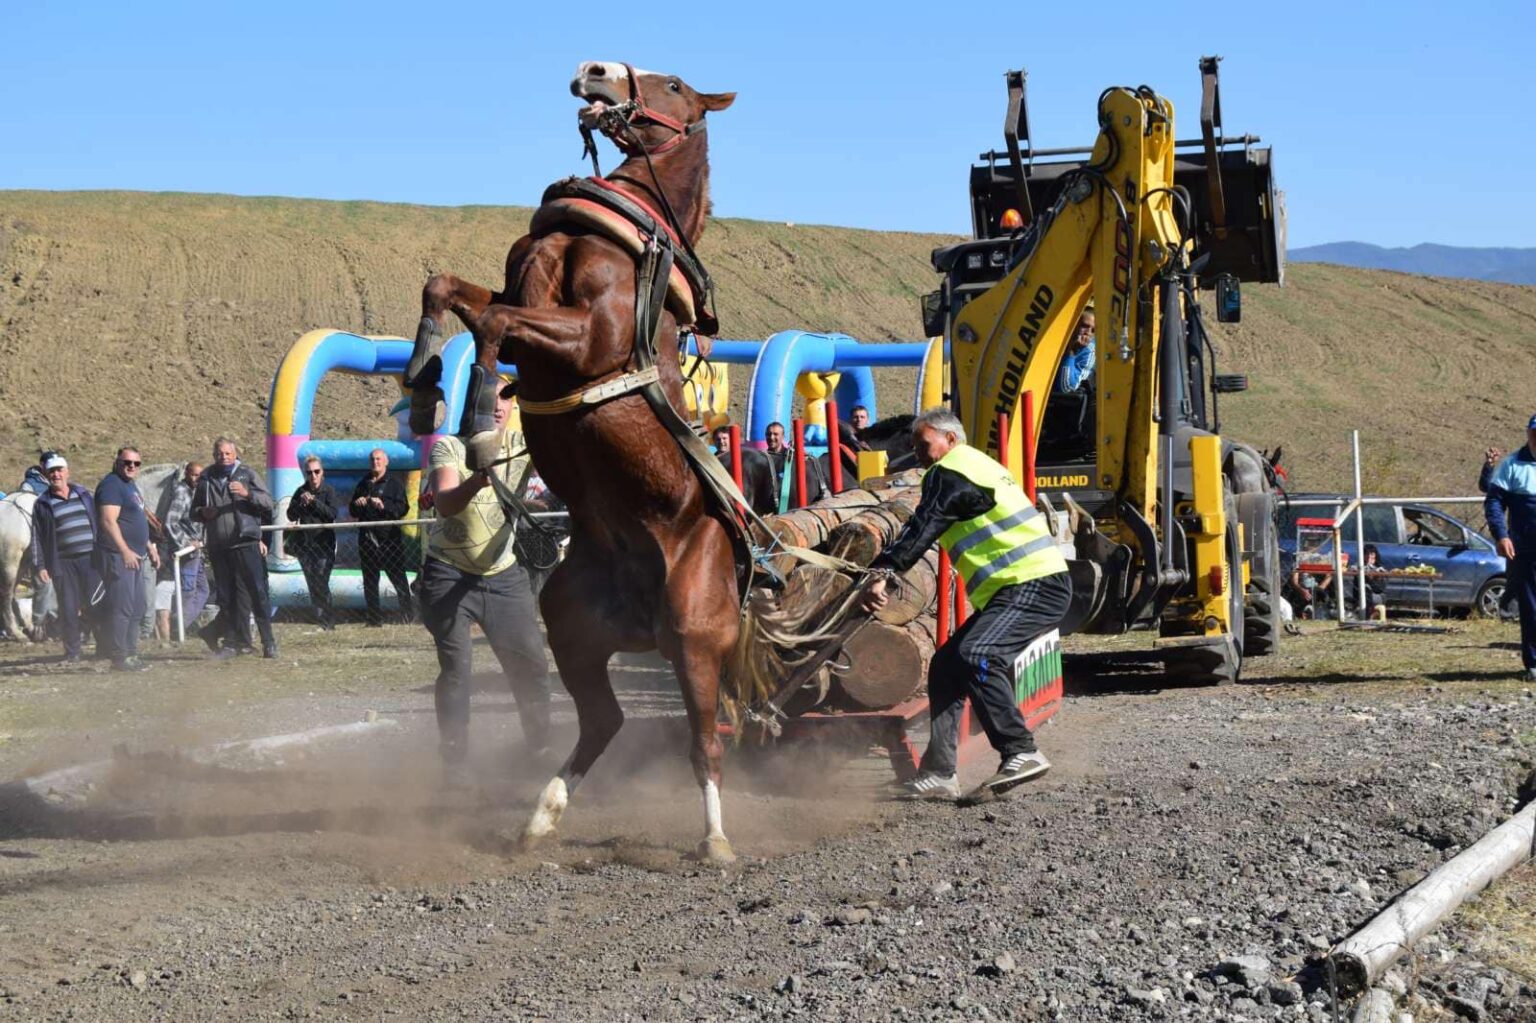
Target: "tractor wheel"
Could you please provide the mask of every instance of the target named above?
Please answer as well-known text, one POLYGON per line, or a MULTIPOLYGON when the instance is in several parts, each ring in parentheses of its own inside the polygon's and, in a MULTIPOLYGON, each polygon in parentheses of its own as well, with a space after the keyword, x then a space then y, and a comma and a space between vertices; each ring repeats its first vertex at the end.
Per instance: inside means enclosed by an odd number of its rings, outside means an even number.
POLYGON ((1251 577, 1246 592, 1244 657, 1260 657, 1274 653, 1278 645, 1282 624, 1279 604, 1280 592, 1280 560, 1277 535, 1272 520, 1263 519, 1262 535, 1254 537, 1253 545, 1255 552, 1251 577))

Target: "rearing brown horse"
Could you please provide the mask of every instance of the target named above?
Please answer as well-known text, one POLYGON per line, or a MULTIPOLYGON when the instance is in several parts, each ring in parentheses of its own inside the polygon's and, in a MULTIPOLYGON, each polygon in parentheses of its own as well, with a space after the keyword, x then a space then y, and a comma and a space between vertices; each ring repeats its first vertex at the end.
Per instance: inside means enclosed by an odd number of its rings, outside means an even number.
MULTIPOLYGON (((716 862, 734 859, 720 819, 721 743, 716 730, 721 669, 738 636, 738 574, 731 527, 646 399, 634 391, 564 409, 562 401, 635 370, 637 257, 614 233, 564 218, 545 201, 530 230, 508 252, 504 290, 496 293, 445 274, 434 276, 423 290, 423 318, 406 378, 413 388, 412 428, 430 433, 437 398, 435 365, 446 312, 455 312, 473 331, 477 355, 460 435, 466 438, 472 466, 488 464, 500 449, 493 422, 497 358, 518 365, 525 437, 540 474, 571 508, 572 532, 568 555, 542 589, 541 609, 561 679, 575 702, 581 730, 575 750, 544 790, 524 833, 525 845, 553 834, 570 795, 624 721, 607 673, 614 652, 659 649, 677 671, 692 733, 691 759, 705 804, 706 834, 698 853, 716 862)), ((581 63, 570 91, 588 104, 580 111, 581 124, 609 136, 626 158, 604 185, 645 209, 689 251, 701 236, 709 208, 705 113, 727 109, 735 94, 700 94, 678 78, 610 62, 581 63)), ((674 288, 656 335, 667 342, 704 315, 705 295, 679 296, 674 288)), ((674 409, 684 409, 679 366, 671 344, 663 344, 659 363, 662 388, 674 409)))

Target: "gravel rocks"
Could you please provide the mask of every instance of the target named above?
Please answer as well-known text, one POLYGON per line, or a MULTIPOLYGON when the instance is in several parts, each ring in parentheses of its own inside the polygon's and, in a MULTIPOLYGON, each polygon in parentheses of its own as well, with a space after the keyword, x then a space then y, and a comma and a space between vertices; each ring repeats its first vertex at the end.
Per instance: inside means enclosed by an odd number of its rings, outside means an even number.
MULTIPOLYGON (((1514 737, 1536 728, 1536 705, 1516 693, 1426 692, 1422 686, 1316 685, 1292 662, 1287 684, 1147 692, 1130 687, 1073 697, 1040 737, 1057 767, 1041 782, 984 808, 873 802, 867 775, 887 776, 883 762, 857 760, 823 773, 811 797, 733 768, 725 789, 725 821, 742 862, 724 872, 685 859, 698 830, 698 803, 683 759, 662 757, 661 783, 619 761, 592 774, 561 824, 568 841, 522 857, 496 836, 515 827, 542 778, 499 780, 479 804, 449 805, 430 788, 376 784, 297 813, 291 806, 346 766, 321 759, 266 780, 274 795, 220 808, 200 826, 160 815, 154 842, 78 829, 6 841, 0 865, 0 943, 37 952, 1 979, 0 1013, 26 1018, 335 1018, 470 1019, 1027 1019, 1127 1023, 1143 1020, 1333 1020, 1320 957, 1424 871, 1506 815, 1530 766, 1514 737)), ((1536 1020, 1536 997, 1524 982, 1480 960, 1450 928, 1381 985, 1386 1023, 1474 1009, 1487 1021, 1536 1020)), ((636 765, 677 749, 650 736, 637 744, 636 765)), ((413 696, 421 719, 430 723, 430 693, 413 696)), ((363 697, 391 718, 409 708, 363 697)), ((419 765, 405 744, 389 754, 419 765)))

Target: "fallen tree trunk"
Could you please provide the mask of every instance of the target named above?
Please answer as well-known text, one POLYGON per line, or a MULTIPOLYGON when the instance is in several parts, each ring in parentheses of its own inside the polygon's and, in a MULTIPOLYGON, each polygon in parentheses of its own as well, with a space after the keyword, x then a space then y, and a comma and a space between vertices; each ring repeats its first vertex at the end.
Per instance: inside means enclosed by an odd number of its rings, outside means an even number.
POLYGON ((1384 971, 1471 895, 1482 890, 1510 869, 1530 858, 1536 848, 1536 802, 1532 802, 1517 814, 1426 877, 1352 935, 1334 947, 1330 956, 1341 991, 1351 994, 1369 987, 1384 971))

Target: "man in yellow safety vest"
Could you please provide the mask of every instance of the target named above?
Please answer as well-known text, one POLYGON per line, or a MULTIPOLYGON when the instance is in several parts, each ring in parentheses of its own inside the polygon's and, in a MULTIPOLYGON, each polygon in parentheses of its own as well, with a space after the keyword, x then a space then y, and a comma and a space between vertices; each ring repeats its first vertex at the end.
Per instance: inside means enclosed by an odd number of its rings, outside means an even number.
MULTIPOLYGON (((961 795, 956 774, 959 724, 967 696, 990 741, 1002 758, 998 772, 983 784, 998 792, 1045 773, 1050 768, 1018 708, 1013 677, 1016 658, 1031 642, 1060 623, 1073 593, 1066 563, 1042 517, 1006 468, 967 443, 963 425, 946 408, 933 408, 913 422, 914 451, 925 469, 920 502, 903 530, 870 567, 900 573, 911 567, 936 540, 943 546, 962 579, 974 613, 935 653, 928 670, 931 736, 917 776, 906 784, 907 794, 919 798, 953 798, 961 795)), ((866 591, 864 606, 873 611, 887 603, 885 579, 877 579, 866 591)))

